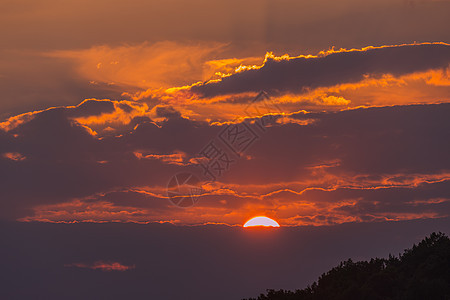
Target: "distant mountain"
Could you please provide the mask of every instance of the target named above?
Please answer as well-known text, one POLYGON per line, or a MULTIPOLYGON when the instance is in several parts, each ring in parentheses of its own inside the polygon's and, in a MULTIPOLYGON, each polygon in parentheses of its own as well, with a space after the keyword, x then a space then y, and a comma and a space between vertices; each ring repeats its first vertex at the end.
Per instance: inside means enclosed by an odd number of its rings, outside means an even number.
POLYGON ((381 299, 385 300, 410 299, 430 300, 441 299, 446 300, 450 299, 450 240, 444 233, 433 233, 411 248, 406 250, 398 257, 390 255, 388 259, 375 258, 368 261, 353 262, 350 258, 319 277, 318 281, 302 290, 291 291, 283 290, 267 290, 267 294, 262 294, 257 298, 251 298, 246 300, 287 300, 358 299, 376 300, 381 299))

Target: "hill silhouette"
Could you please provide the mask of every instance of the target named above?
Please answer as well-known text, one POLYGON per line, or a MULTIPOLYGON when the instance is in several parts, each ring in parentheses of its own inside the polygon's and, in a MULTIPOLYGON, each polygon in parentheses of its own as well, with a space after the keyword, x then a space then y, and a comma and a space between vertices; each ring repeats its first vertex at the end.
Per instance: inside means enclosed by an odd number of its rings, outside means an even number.
POLYGON ((411 248, 406 250, 397 257, 390 255, 388 259, 374 258, 369 261, 362 261, 354 262, 350 259, 341 263, 319 277, 318 281, 303 289, 294 291, 282 290, 267 290, 267 294, 262 294, 257 298, 251 298, 243 300, 302 300, 343 299, 391 300, 404 299, 450 299, 450 240, 444 233, 433 233, 411 248))

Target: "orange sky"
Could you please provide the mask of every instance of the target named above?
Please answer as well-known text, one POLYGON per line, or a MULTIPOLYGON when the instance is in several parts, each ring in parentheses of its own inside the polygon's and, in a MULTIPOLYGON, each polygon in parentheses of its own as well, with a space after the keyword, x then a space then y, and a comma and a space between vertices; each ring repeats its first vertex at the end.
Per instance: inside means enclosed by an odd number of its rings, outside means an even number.
POLYGON ((311 285, 323 273, 351 258, 354 262, 395 255, 434 232, 450 233, 450 0, 74 0, 0 0, 0 173, 1 299, 168 299, 225 300, 255 297, 269 289, 297 290, 311 285), (256 224, 277 226, 281 228, 247 228, 242 225, 258 216, 256 224))

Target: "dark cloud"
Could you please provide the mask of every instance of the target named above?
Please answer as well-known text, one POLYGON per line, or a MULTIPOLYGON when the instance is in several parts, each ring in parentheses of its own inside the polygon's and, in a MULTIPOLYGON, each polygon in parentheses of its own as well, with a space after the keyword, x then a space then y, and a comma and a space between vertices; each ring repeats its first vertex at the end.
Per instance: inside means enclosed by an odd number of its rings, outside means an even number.
POLYGON ((450 129, 450 123, 447 116, 450 112, 450 104, 418 105, 362 109, 328 113, 295 114, 292 118, 300 120, 314 119, 314 122, 306 126, 291 124, 270 127, 248 152, 255 159, 239 161, 236 167, 237 171, 229 174, 247 182, 258 179, 270 182, 304 179, 310 176, 310 168, 336 161, 336 165, 325 169, 337 176, 348 174, 373 176, 389 174, 439 173, 450 169, 450 164, 446 158, 450 148, 450 142, 446 137, 450 129))
POLYGON ((180 118, 181 116, 180 112, 176 111, 173 107, 169 106, 157 106, 156 109, 157 116, 161 117, 170 118, 180 118))
POLYGON ((179 167, 167 164, 160 160, 139 160, 133 153, 138 150, 146 150, 151 153, 166 154, 181 149, 193 155, 208 138, 214 135, 214 129, 182 118, 168 120, 160 128, 146 118, 133 119, 139 126, 124 135, 114 136, 106 136, 101 139, 91 134, 86 128, 71 118, 75 115, 93 115, 111 110, 107 101, 89 101, 76 108, 56 108, 36 113, 31 120, 22 124, 8 132, 0 130, 1 150, 5 153, 13 152, 25 156, 25 160, 17 162, 0 155, 1 190, 0 195, 3 218, 15 218, 34 205, 64 202, 77 197, 84 197, 116 188, 149 185, 166 185, 169 178, 178 171, 179 167))
MULTIPOLYGON (((96 115, 99 115, 103 113, 110 113, 115 110, 114 103, 108 100, 102 100, 90 99, 84 101, 75 108, 70 114, 71 117, 84 117, 96 115)), ((121 108, 126 112, 130 112, 130 107, 125 104, 121 104, 121 108)))
MULTIPOLYGON (((445 182, 427 183, 423 183, 417 186, 402 187, 402 186, 363 189, 359 188, 345 187, 330 190, 318 189, 309 189, 299 195, 291 193, 288 195, 284 195, 285 203, 300 201, 307 201, 322 206, 326 207, 328 203, 344 204, 333 209, 337 212, 343 211, 348 215, 354 216, 363 219, 370 217, 386 217, 390 219, 394 219, 403 215, 414 214, 426 218, 433 214, 437 217, 448 216, 450 213, 450 200, 448 197, 448 192, 450 188, 450 181, 445 182)), ((283 195, 277 194, 267 198, 275 198, 283 195)))
POLYGON ((291 59, 275 60, 269 57, 263 66, 259 69, 247 70, 222 79, 221 81, 207 82, 200 85, 196 85, 191 88, 193 92, 198 93, 205 97, 209 97, 226 94, 234 94, 246 92, 258 92, 262 90, 273 93, 299 93, 309 88, 324 87, 345 83, 357 82, 363 79, 365 75, 377 75, 386 74, 401 75, 431 69, 448 67, 450 60, 450 46, 446 44, 418 44, 376 48, 363 51, 355 50, 344 52, 339 52, 313 58, 300 57, 291 59))
MULTIPOLYGON (((413 208, 406 202, 418 200, 410 196, 427 183, 448 182, 450 143, 448 139, 450 104, 438 104, 359 109, 339 112, 300 114, 291 115, 290 119, 315 122, 279 124, 275 115, 265 133, 258 130, 259 138, 248 149, 243 157, 239 158, 228 152, 233 161, 232 166, 218 179, 224 186, 222 190, 203 196, 199 205, 214 215, 213 209, 228 211, 245 209, 246 205, 262 203, 271 209, 280 203, 295 204, 299 201, 338 203, 353 199, 359 200, 351 209, 366 208, 354 217, 362 218, 373 213, 380 215, 397 212, 418 213, 423 209, 431 213, 447 213, 446 204, 427 204, 428 199, 445 198, 448 185, 431 185, 421 190, 419 200, 425 202, 413 208), (261 195, 288 188, 298 193, 311 187, 325 189, 317 195, 311 191, 300 197, 286 193, 276 193, 276 197, 266 197, 267 203, 261 202, 261 195), (369 188, 392 186, 386 196, 369 188), (395 193, 403 188, 409 189, 409 196, 401 198, 395 193), (262 190, 245 190, 247 186, 260 186, 262 190), (377 202, 383 203, 376 207, 364 204, 377 202), (319 194, 327 195, 330 199, 325 202, 319 194)), ((192 121, 181 117, 174 109, 160 108, 159 116, 169 117, 157 124, 147 117, 134 118, 120 134, 96 135, 73 119, 73 115, 95 115, 112 111, 109 101, 88 101, 75 108, 56 108, 37 113, 28 121, 7 132, 0 130, 1 150, 0 162, 2 218, 18 218, 32 215, 30 210, 38 205, 50 205, 82 199, 83 203, 111 203, 113 211, 128 208, 131 217, 148 214, 169 220, 172 212, 163 191, 171 177, 178 172, 189 171, 204 179, 203 170, 191 162, 209 142, 217 139, 218 135, 227 125, 213 126, 205 122, 192 121), (157 194, 147 193, 142 187, 161 189, 157 194), (173 165, 173 154, 179 160, 173 165)), ((225 145, 219 141, 222 150, 228 151, 225 145)), ((349 208, 338 213, 353 213, 349 208)), ((110 218, 112 214, 98 217, 110 218)))

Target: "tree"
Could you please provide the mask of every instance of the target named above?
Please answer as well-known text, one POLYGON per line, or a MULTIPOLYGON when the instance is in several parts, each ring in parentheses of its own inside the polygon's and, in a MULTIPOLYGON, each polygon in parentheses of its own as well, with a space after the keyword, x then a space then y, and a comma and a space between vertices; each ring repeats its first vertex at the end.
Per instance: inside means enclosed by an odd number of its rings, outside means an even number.
POLYGON ((390 255, 388 259, 373 258, 369 261, 362 261, 354 262, 350 259, 341 263, 319 277, 318 281, 304 289, 293 291, 277 290, 267 290, 267 294, 262 294, 257 298, 251 298, 247 300, 305 300, 338 299, 365 299, 370 300, 387 299, 391 300, 410 299, 450 299, 450 240, 444 233, 433 233, 411 248, 406 250, 398 257, 390 255))

